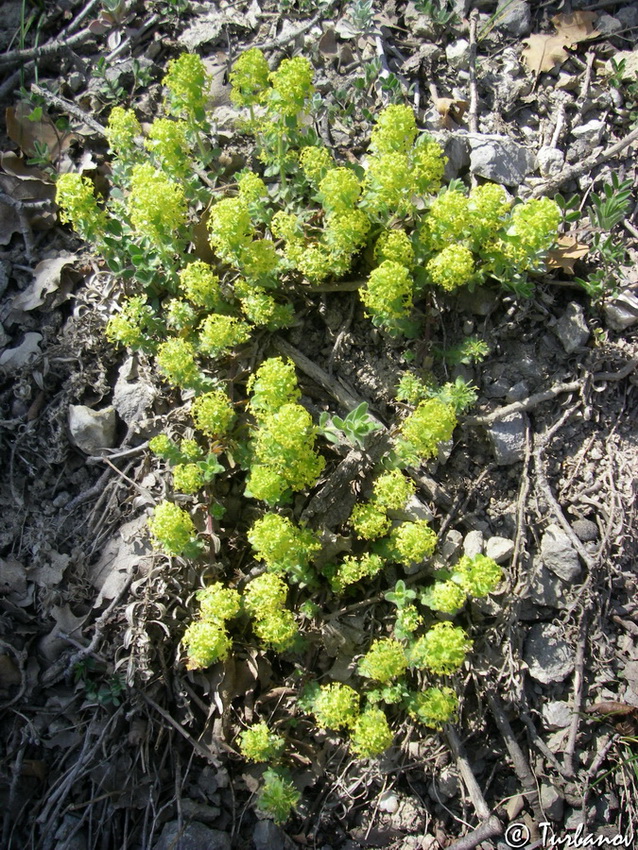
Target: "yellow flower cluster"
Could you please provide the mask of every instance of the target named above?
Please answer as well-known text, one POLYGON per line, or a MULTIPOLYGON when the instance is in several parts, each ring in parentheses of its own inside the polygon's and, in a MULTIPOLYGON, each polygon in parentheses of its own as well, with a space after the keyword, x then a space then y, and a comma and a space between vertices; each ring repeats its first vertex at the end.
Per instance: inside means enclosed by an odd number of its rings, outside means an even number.
POLYGON ((160 244, 168 241, 184 226, 187 216, 187 207, 183 189, 181 185, 170 180, 148 163, 133 166, 131 177, 130 190, 127 207, 129 217, 133 226, 139 233, 160 244))
POLYGON ((116 105, 110 112, 105 132, 111 150, 121 156, 130 155, 134 150, 137 138, 142 135, 142 128, 134 112, 116 105))

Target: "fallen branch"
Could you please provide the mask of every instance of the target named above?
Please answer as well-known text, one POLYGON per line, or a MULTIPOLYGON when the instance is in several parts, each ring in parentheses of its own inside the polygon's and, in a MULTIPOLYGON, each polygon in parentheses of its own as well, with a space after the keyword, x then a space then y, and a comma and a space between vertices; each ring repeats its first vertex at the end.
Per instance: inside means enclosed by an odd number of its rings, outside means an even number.
POLYGON ((447 724, 445 730, 449 745, 455 758, 456 764, 469 796, 475 811, 478 817, 483 820, 490 818, 490 809, 477 782, 460 740, 455 729, 451 724, 447 724))
POLYGON ((557 176, 535 186, 531 194, 534 198, 555 194, 566 182, 581 176, 597 166, 614 157, 638 139, 638 127, 621 140, 613 144, 598 154, 593 154, 582 161, 566 168, 557 176))
POLYGON ((0 69, 16 66, 21 66, 30 60, 35 60, 45 57, 51 56, 65 51, 70 48, 83 43, 94 37, 88 26, 77 34, 51 41, 43 45, 31 48, 27 48, 11 51, 0 56, 0 69))
POLYGON ((295 40, 298 36, 303 34, 326 17, 328 13, 335 4, 335 0, 331 0, 325 6, 321 7, 319 11, 309 20, 294 30, 283 34, 269 41, 256 44, 251 46, 262 50, 269 50, 279 48, 288 43, 295 40))
POLYGON ((543 820, 542 809, 536 781, 525 756, 516 739, 510 724, 497 697, 493 694, 488 693, 487 697, 489 705, 497 726, 503 738, 517 776, 523 787, 523 792, 532 807, 535 816, 538 821, 543 820))
POLYGON ((472 850, 477 847, 483 842, 502 835, 503 831, 502 824, 496 816, 492 815, 478 827, 470 833, 448 846, 447 850, 472 850))
POLYGON ((588 611, 586 607, 582 613, 579 636, 579 641, 576 654, 573 686, 572 711, 568 737, 564 754, 564 771, 570 777, 574 777, 576 773, 575 768, 575 757, 576 745, 584 701, 584 669, 588 630, 588 611))
POLYGON ((31 86, 31 91, 40 96, 49 104, 75 117, 100 136, 105 137, 105 127, 91 117, 83 110, 67 99, 55 94, 35 83, 34 82, 31 86))
POLYGON ((585 378, 565 383, 556 384, 547 390, 534 394, 523 400, 511 403, 482 416, 467 416, 464 421, 470 425, 489 425, 514 413, 530 411, 546 401, 551 400, 561 394, 574 392, 583 388, 586 380, 590 380, 595 383, 605 381, 617 382, 629 376, 638 366, 638 358, 631 360, 621 369, 616 372, 599 372, 585 378))
POLYGON ((470 14, 469 23, 469 77, 470 99, 468 115, 468 124, 471 133, 478 133, 478 97, 476 72, 477 50, 477 36, 478 10, 474 8, 470 14))

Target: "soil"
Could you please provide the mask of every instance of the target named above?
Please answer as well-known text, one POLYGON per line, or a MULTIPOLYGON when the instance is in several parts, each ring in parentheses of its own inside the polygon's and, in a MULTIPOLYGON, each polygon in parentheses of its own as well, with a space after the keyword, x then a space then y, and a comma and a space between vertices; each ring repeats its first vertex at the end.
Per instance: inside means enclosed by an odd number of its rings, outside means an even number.
MULTIPOLYGON (((636 753, 638 714, 637 538, 635 496, 638 465, 638 332, 635 145, 607 150, 632 132, 638 114, 638 82, 609 79, 609 59, 638 48, 638 5, 623 3, 499 3, 456 4, 457 14, 445 22, 446 2, 431 2, 429 17, 411 4, 373 0, 364 26, 366 4, 288 2, 83 4, 67 0, 25 7, 31 26, 20 29, 22 3, 6 2, 0 24, 0 94, 8 111, 0 163, 0 704, 2 847, 56 850, 228 847, 401 848, 538 847, 587 835, 630 843, 638 832, 636 753), (150 546, 145 520, 168 486, 145 441, 167 424, 186 425, 182 406, 145 360, 114 349, 103 336, 117 283, 55 215, 47 162, 24 166, 47 140, 53 168, 102 175, 107 145, 90 120, 104 125, 112 104, 123 101, 149 122, 160 100, 165 63, 188 47, 206 58, 215 74, 213 98, 222 128, 224 167, 235 171, 246 153, 246 141, 232 127, 226 72, 238 53, 262 44, 271 63, 300 52, 312 59, 330 119, 318 131, 342 157, 360 157, 367 144, 368 116, 393 98, 415 104, 420 125, 438 135, 452 161, 456 138, 476 122, 475 132, 504 137, 533 156, 519 181, 506 187, 521 198, 545 192, 588 199, 616 178, 631 181, 635 198, 614 235, 625 251, 616 277, 621 298, 593 298, 573 279, 596 271, 597 254, 553 267, 527 298, 489 288, 432 298, 424 338, 405 343, 372 328, 355 292, 325 291, 318 311, 299 302, 299 325, 259 342, 234 368, 237 373, 284 345, 294 352, 305 403, 311 412, 348 413, 339 401, 347 392, 387 425, 396 411, 395 386, 409 363, 432 370, 438 381, 472 380, 479 396, 436 461, 415 472, 419 495, 448 554, 505 544, 505 581, 497 594, 472 604, 463 618, 475 644, 468 662, 453 682, 462 699, 458 720, 439 733, 401 721, 393 746, 377 759, 353 760, 340 737, 317 731, 296 704, 299 670, 346 680, 348 662, 389 619, 378 588, 332 612, 322 625, 325 653, 310 647, 303 662, 241 644, 227 663, 188 673, 178 645, 210 567, 163 556, 150 546), (292 717, 287 736, 301 805, 282 828, 262 818, 253 805, 264 766, 247 765, 237 752, 236 735, 245 723, 267 717, 276 727, 292 717), (118 415, 111 456, 94 457, 70 438, 70 407, 106 408, 129 388, 130 424, 118 415), (524 61, 525 38, 553 32, 552 16, 587 10, 592 31, 569 45, 553 70, 534 73, 524 61), (475 334, 489 343, 489 355, 480 364, 450 366, 438 353, 475 334), (45 91, 42 116, 20 120, 21 91, 35 83, 45 91), (364 64, 373 66, 363 100, 352 85, 364 64), (549 172, 539 165, 547 148, 558 152, 559 167, 549 172), (46 46, 35 63, 15 51, 37 44, 46 46), (478 101, 464 116, 475 71, 478 101), (476 62, 465 52, 477 27, 476 62), (505 450, 498 439, 502 424, 510 423, 505 450), (559 538, 561 555, 548 551, 559 538)), ((365 495, 371 457, 324 447, 328 464, 321 486, 294 506, 295 515, 337 529, 354 484, 365 495)), ((249 516, 239 498, 242 489, 229 483, 223 547, 241 553, 249 516)), ((461 156, 451 175, 470 183, 477 169, 461 156)))

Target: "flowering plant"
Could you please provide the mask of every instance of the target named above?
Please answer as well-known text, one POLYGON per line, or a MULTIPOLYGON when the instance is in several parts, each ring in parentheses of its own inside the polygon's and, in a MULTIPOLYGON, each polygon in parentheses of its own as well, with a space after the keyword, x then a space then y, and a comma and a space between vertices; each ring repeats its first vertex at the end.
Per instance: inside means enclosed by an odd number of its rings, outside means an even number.
MULTIPOLYGON (((277 652, 301 666, 299 650, 320 645, 344 597, 374 591, 391 618, 351 661, 352 684, 324 681, 297 704, 319 727, 347 735, 355 757, 375 758, 394 741, 389 719, 401 710, 429 728, 440 729, 459 709, 454 691, 437 680, 460 670, 474 644, 459 620, 469 600, 495 591, 503 570, 487 557, 466 558, 435 576, 436 529, 413 513, 418 467, 437 455, 440 444, 451 440, 459 418, 476 397, 475 387, 461 379, 438 386, 414 369, 400 379, 393 423, 384 431, 364 401, 342 417, 316 408, 326 403, 304 395, 294 363, 280 356, 264 357, 270 335, 300 323, 303 310, 320 305, 320 293, 333 287, 357 288, 361 309, 382 336, 414 337, 433 297, 491 281, 524 292, 530 274, 540 270, 561 216, 549 198, 515 203, 500 186, 443 185, 445 158, 437 141, 419 131, 413 109, 397 103, 377 114, 365 155, 345 162, 321 142, 308 117, 317 107, 311 62, 301 56, 283 60, 272 70, 259 48, 239 56, 230 73, 231 101, 238 110, 238 127, 255 141, 251 166, 228 178, 215 172, 215 126, 207 106, 208 72, 200 57, 187 53, 168 63, 163 114, 143 127, 133 111, 115 106, 105 131, 111 154, 111 192, 104 200, 85 176, 64 173, 56 182, 60 217, 94 245, 119 285, 117 301, 106 327, 106 338, 149 359, 183 419, 149 441, 155 465, 169 464, 173 491, 154 508, 148 522, 153 541, 168 557, 200 561, 216 578, 196 594, 197 609, 180 636, 189 670, 227 661, 236 646, 254 642, 260 652, 277 652), (334 469, 333 456, 347 452, 368 462, 338 529, 318 527, 299 518, 308 495, 334 469), (373 459, 371 446, 384 438, 387 446, 373 459), (226 501, 237 524, 225 526, 226 501)), ((257 805, 268 815, 283 823, 300 798, 285 768, 287 739, 260 721, 242 732, 238 746, 245 759, 269 763, 257 805)), ((485 342, 469 339, 457 362, 477 362, 486 355, 485 342)))

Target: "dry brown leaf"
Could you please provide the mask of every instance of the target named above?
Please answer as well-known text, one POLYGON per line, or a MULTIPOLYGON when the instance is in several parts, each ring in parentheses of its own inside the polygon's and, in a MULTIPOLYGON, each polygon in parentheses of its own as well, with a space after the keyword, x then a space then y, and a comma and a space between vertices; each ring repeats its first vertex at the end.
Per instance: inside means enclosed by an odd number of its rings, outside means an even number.
MULTIPOLYGON (((24 201, 53 199, 55 195, 55 186, 47 180, 45 175, 37 169, 27 166, 21 158, 12 153, 0 153, 0 191, 17 201, 24 201)), ((18 209, 10 203, 2 201, 0 205, 0 245, 7 245, 14 234, 22 231, 18 209)), ((32 210, 27 206, 24 211, 29 225, 34 228, 45 229, 53 225, 55 218, 52 212, 44 210, 32 210)))
POLYGON ((38 263, 34 271, 34 279, 30 285, 13 299, 12 310, 29 311, 37 308, 43 305, 48 295, 59 291, 59 296, 51 306, 57 306, 67 299, 74 283, 78 278, 77 274, 64 274, 65 267, 73 264, 75 260, 75 255, 46 259, 38 263))
POLYGON ((570 56, 565 49, 564 39, 560 35, 534 34, 523 40, 528 45, 522 52, 523 60, 531 71, 536 74, 543 72, 551 71, 555 66, 563 63, 570 56))
POLYGON ((566 61, 569 55, 566 49, 586 40, 597 37, 599 33, 595 29, 592 22, 596 17, 595 13, 579 11, 572 14, 561 14, 553 17, 552 22, 557 30, 556 34, 533 34, 522 41, 528 45, 522 52, 522 58, 532 72, 536 74, 549 71, 566 61))
POLYGON ((570 274, 574 274, 574 265, 576 261, 586 256, 589 252, 590 248, 586 243, 580 242, 574 237, 566 234, 559 237, 557 241, 557 247, 552 249, 548 255, 547 261, 549 266, 554 268, 558 268, 570 274))
POLYGON ((555 16, 551 19, 559 35, 563 38, 564 44, 568 46, 597 37, 600 33, 594 28, 593 23, 597 16, 596 12, 578 11, 571 14, 560 14, 555 16))
POLYGON ((30 157, 38 155, 36 143, 47 146, 50 160, 55 164, 60 156, 79 136, 74 133, 60 131, 49 117, 44 114, 39 120, 31 120, 32 109, 27 103, 20 103, 15 107, 8 107, 5 114, 7 134, 12 141, 17 144, 24 153, 30 157))
POLYGON ((638 707, 615 701, 609 700, 595 703, 587 708, 587 713, 595 713, 603 715, 626 716, 632 716, 638 718, 638 707))
POLYGON ((469 105, 468 101, 449 98, 437 98, 435 101, 435 107, 441 117, 441 123, 444 128, 448 129, 452 129, 454 123, 459 125, 469 105))

